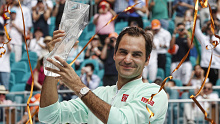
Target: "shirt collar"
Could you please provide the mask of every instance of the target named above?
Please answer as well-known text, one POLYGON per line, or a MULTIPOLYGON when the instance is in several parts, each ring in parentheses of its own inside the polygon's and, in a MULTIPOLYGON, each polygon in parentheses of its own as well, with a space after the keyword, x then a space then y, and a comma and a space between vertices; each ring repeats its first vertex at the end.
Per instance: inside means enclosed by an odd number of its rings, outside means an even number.
MULTIPOLYGON (((144 82, 142 82, 142 77, 131 81, 127 83, 123 86, 122 87, 120 90, 124 90, 129 89, 132 87, 136 87, 135 86, 140 84, 144 82)), ((118 90, 117 85, 118 81, 116 84, 116 88, 115 88, 117 92, 118 90)))

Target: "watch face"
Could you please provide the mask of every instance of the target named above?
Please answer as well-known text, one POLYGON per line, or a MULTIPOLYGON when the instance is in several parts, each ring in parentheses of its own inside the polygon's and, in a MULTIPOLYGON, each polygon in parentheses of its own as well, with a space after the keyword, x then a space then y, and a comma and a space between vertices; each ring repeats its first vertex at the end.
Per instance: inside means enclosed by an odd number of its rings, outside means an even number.
POLYGON ((82 88, 80 92, 82 93, 80 94, 84 94, 83 95, 87 93, 89 90, 90 89, 85 87, 83 88, 82 88))
POLYGON ((81 93, 84 94, 86 93, 86 89, 84 88, 83 88, 81 93))

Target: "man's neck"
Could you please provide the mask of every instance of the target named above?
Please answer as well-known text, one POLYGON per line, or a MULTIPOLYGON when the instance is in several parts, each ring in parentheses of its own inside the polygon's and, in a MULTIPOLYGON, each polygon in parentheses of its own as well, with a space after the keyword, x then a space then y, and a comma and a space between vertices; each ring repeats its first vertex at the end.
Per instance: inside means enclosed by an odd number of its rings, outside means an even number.
POLYGON ((118 90, 120 90, 123 86, 129 82, 137 79, 141 77, 140 76, 133 78, 124 78, 120 76, 118 76, 118 80, 117 85, 118 90))

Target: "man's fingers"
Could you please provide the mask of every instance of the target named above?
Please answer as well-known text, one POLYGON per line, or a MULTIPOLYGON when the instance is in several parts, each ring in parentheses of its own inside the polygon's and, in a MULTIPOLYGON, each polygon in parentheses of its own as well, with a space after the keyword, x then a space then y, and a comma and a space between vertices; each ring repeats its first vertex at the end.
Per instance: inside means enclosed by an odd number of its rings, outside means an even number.
POLYGON ((49 43, 52 45, 55 45, 55 43, 59 42, 63 39, 59 38, 57 38, 53 40, 49 43))
POLYGON ((53 32, 53 36, 54 36, 60 33, 66 33, 62 30, 57 30, 53 32))
POLYGON ((77 45, 79 43, 78 39, 74 44, 75 45, 77 45))
POLYGON ((60 62, 64 67, 69 67, 69 64, 61 58, 57 56, 53 57, 60 62))
POLYGON ((58 70, 47 67, 45 67, 45 69, 52 72, 60 75, 60 71, 58 70))
POLYGON ((66 33, 57 33, 59 34, 55 34, 53 37, 53 40, 60 38, 66 35, 64 34, 66 33))
MULTIPOLYGON (((57 62, 49 58, 47 58, 47 62, 48 61, 54 65, 62 71, 64 70, 62 65, 61 65, 57 62)), ((62 64, 62 63, 61 62, 61 64, 62 64)), ((55 70, 56 70, 56 69, 55 68, 55 70)))

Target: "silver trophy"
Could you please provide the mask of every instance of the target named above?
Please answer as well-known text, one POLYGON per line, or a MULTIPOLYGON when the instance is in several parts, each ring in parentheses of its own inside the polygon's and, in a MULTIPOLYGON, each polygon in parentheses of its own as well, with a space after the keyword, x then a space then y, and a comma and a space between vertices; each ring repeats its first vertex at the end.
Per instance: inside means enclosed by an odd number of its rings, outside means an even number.
MULTIPOLYGON (((46 60, 48 58, 50 58, 56 61, 54 57, 54 56, 58 56, 65 60, 67 59, 68 55, 72 48, 75 43, 88 23, 89 11, 89 5, 87 4, 85 4, 74 2, 70 0, 66 0, 65 6, 61 21, 59 28, 60 30, 64 30, 66 35, 63 37, 62 38, 62 42, 56 43, 54 48, 49 54, 44 57, 44 68, 47 67, 48 67, 59 70, 58 68, 46 60)), ((44 70, 45 75, 50 76, 56 77, 60 75, 58 75, 45 69, 44 70)))

